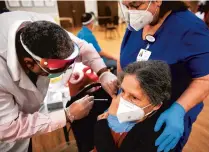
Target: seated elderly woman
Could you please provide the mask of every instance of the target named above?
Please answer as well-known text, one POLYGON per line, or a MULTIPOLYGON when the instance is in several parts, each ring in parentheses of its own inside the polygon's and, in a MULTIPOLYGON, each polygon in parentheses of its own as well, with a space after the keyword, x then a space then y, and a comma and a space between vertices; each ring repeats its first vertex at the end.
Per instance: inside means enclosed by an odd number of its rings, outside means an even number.
POLYGON ((164 103, 167 102, 170 97, 171 83, 171 77, 169 68, 167 64, 161 61, 149 60, 151 61, 146 61, 136 62, 127 66, 123 72, 119 77, 121 90, 117 97, 113 99, 111 105, 107 111, 103 114, 98 117, 98 121, 95 127, 94 139, 95 141, 95 147, 94 152, 156 152, 158 147, 155 147, 155 141, 161 132, 154 132, 154 127, 157 119, 162 111, 164 103))

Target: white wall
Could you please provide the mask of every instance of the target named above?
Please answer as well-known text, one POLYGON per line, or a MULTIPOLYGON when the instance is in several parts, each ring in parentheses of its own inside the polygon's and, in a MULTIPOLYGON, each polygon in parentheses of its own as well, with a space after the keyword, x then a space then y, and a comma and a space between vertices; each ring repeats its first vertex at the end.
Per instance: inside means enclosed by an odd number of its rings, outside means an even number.
POLYGON ((55 20, 56 21, 59 23, 58 21, 59 15, 58 7, 57 4, 57 0, 55 0, 55 2, 54 6, 46 7, 48 6, 38 7, 34 7, 36 6, 30 7, 22 7, 24 6, 16 7, 10 7, 7 0, 5 0, 6 5, 9 10, 14 11, 18 11, 16 10, 23 11, 27 11, 40 13, 47 14, 53 17, 55 20))
MULTIPOLYGON (((14 11, 20 10, 21 11, 28 11, 40 13, 48 14, 52 16, 56 21, 58 21, 59 15, 58 6, 56 1, 58 0, 53 0, 55 1, 55 5, 52 7, 45 7, 47 6, 41 7, 10 7, 8 4, 7 0, 4 1, 6 1, 6 5, 9 10, 14 11)), ((84 1, 85 7, 85 11, 88 12, 94 12, 96 17, 98 16, 98 13, 97 0, 86 0, 84 1)), ((122 15, 121 12, 120 7, 119 5, 118 10, 119 17, 121 20, 122 15)))
MULTIPOLYGON (((97 1, 98 0, 86 0, 84 1, 85 5, 85 12, 94 12, 95 16, 98 17, 97 1)), ((96 24, 98 24, 97 22, 96 24)))
POLYGON ((97 1, 95 0, 85 0, 85 11, 88 12, 94 12, 96 17, 98 16, 97 3, 97 1))
POLYGON ((120 5, 118 2, 118 10, 119 22, 120 24, 124 19, 124 17, 121 10, 120 5))
MULTIPOLYGON (((98 16, 98 15, 97 0, 85 0, 85 11, 88 12, 94 12, 96 17, 98 16)), ((119 3, 118 5, 118 9, 119 23, 121 23, 123 19, 123 17, 120 7, 119 3)))

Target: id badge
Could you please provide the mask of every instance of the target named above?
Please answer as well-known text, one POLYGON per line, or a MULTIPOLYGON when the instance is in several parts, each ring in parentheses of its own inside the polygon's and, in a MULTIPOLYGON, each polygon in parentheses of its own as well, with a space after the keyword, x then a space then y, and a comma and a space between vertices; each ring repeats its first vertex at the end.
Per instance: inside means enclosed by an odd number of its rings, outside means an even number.
POLYGON ((139 53, 137 57, 137 61, 147 61, 151 55, 151 52, 147 50, 143 49, 142 48, 139 52, 139 53))

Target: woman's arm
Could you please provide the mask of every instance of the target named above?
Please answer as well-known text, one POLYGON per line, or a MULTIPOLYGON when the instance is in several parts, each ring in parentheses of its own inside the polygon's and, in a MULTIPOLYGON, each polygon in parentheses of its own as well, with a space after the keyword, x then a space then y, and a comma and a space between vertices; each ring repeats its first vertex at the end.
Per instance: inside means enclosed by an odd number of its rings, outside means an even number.
POLYGON ((109 59, 116 60, 117 62, 118 58, 118 54, 117 56, 115 53, 102 50, 99 52, 100 55, 105 57, 109 59))
MULTIPOLYGON (((208 66, 209 62, 208 63, 209 55, 209 33, 207 28, 203 27, 199 28, 192 28, 186 33, 182 39, 183 45, 184 43, 185 48, 179 56, 184 64, 187 71, 193 79, 190 84, 180 97, 175 101, 171 107, 161 114, 156 123, 155 127, 155 131, 158 131, 165 122, 166 126, 163 132, 160 136, 156 141, 156 146, 160 145, 158 151, 173 149, 183 135, 184 131, 184 117, 187 111, 188 111, 194 107, 199 103, 203 101, 209 92, 209 70, 208 66)), ((178 76, 181 77, 181 75, 178 76)), ((197 114, 192 114, 195 115, 197 114)))
POLYGON ((120 63, 120 56, 117 61, 117 74, 119 74, 122 70, 120 63))
POLYGON ((202 77, 196 78, 193 79, 189 86, 173 105, 167 110, 163 113, 161 115, 156 123, 155 127, 155 131, 159 131, 159 130, 164 123, 166 123, 166 126, 164 131, 163 132, 156 141, 156 146, 160 145, 159 146, 159 150, 167 149, 168 147, 168 150, 173 149, 183 134, 184 130, 184 117, 186 113, 187 112, 201 102, 208 96, 209 92, 209 75, 207 75, 202 77))
POLYGON ((193 79, 193 80, 189 86, 185 91, 180 97, 177 101, 185 110, 186 112, 188 111, 195 106, 201 102, 208 96, 209 92, 209 75, 206 75, 206 76, 198 78, 193 79))
POLYGON ((156 146, 159 146, 158 150, 161 151, 165 149, 169 150, 174 148, 183 134, 184 130, 184 117, 186 113, 187 112, 201 102, 208 96, 209 92, 209 75, 207 75, 202 77, 196 78, 193 79, 189 86, 174 104, 167 110, 163 113, 161 115, 157 121, 155 127, 155 131, 159 131, 159 130, 165 122, 166 126, 163 132, 156 141, 156 146))

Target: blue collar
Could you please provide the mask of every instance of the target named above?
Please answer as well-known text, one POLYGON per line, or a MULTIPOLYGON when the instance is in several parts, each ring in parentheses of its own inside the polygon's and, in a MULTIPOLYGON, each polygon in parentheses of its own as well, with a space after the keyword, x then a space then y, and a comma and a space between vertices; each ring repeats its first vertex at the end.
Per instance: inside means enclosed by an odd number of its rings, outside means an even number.
POLYGON ((135 126, 136 122, 130 122, 120 123, 118 120, 117 116, 111 115, 109 114, 107 119, 109 127, 115 132, 118 133, 128 132, 135 126))
POLYGON ((85 26, 83 26, 82 29, 84 31, 92 33, 92 31, 85 26))

